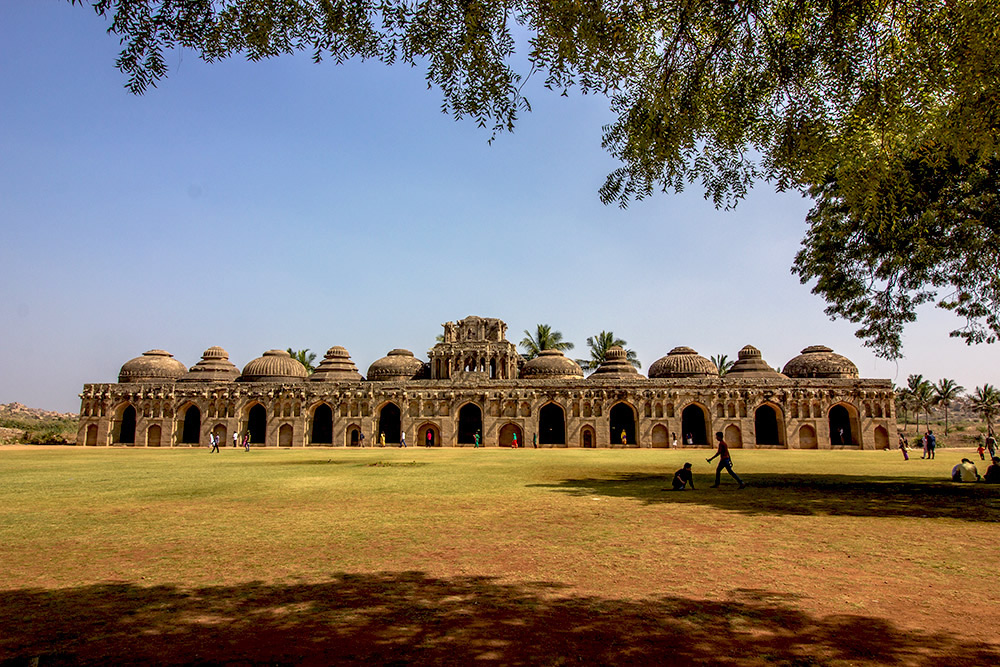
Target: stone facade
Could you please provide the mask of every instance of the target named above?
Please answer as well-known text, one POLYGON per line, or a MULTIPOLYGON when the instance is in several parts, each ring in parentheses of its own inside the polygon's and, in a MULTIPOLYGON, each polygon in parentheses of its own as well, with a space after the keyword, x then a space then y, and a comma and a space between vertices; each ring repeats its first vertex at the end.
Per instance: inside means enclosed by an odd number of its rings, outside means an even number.
POLYGON ((484 446, 510 446, 515 436, 520 445, 547 447, 637 447, 712 446, 714 432, 721 431, 732 448, 851 448, 880 449, 897 442, 893 389, 890 380, 860 379, 853 362, 821 346, 811 346, 786 364, 783 373, 769 367, 755 347, 745 346, 731 372, 720 378, 712 362, 687 347, 678 347, 651 365, 646 378, 627 363, 623 349, 611 348, 603 365, 586 379, 576 363, 551 350, 526 363, 506 337, 506 324, 498 319, 472 316, 444 326, 444 339, 430 350, 424 363, 407 350, 397 349, 373 363, 363 379, 343 347, 333 346, 312 376, 283 350, 270 350, 238 371, 222 348, 212 346, 190 370, 163 350, 152 350, 122 366, 118 383, 84 385, 77 445, 205 446, 213 432, 231 446, 233 433, 249 435, 252 446, 357 446, 363 432, 366 445, 377 444, 382 432, 388 444, 396 444, 405 432, 408 445, 471 446, 478 432, 484 446))

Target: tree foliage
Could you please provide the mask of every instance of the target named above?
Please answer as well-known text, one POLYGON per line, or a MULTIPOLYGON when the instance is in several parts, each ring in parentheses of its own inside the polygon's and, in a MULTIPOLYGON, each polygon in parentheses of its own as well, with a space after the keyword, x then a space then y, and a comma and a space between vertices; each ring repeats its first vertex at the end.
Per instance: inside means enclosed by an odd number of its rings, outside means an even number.
POLYGON ((522 356, 527 360, 534 359, 542 350, 551 349, 562 351, 567 351, 574 348, 574 344, 563 340, 563 334, 558 331, 553 331, 548 324, 537 324, 534 335, 528 330, 524 330, 524 337, 520 343, 523 350, 522 356))
POLYGON ((615 346, 620 347, 626 352, 626 360, 633 366, 638 369, 641 365, 635 352, 627 348, 627 341, 616 337, 611 331, 603 331, 592 337, 588 337, 586 342, 590 353, 590 359, 576 359, 577 363, 587 372, 595 370, 605 361, 608 350, 615 346))
POLYGON ((710 357, 711 362, 717 367, 719 376, 722 377, 726 375, 736 362, 734 360, 730 360, 726 354, 719 355, 714 355, 710 357))
POLYGON ((949 431, 949 408, 952 402, 956 399, 963 393, 965 389, 952 379, 943 378, 933 385, 934 396, 933 400, 935 404, 943 405, 945 412, 945 434, 947 435, 949 431))
POLYGON ((571 89, 606 95, 615 119, 603 128, 603 145, 620 163, 600 189, 601 200, 623 206, 659 191, 677 191, 696 183, 717 206, 734 206, 757 181, 803 192, 817 200, 793 271, 829 302, 828 314, 861 324, 858 334, 882 357, 900 356, 902 327, 915 319, 917 305, 933 300, 966 320, 954 333, 969 342, 994 341, 999 335, 1000 286, 974 264, 997 261, 995 202, 1000 64, 994 45, 1000 41, 1000 0, 661 0, 87 0, 123 43, 117 63, 133 93, 141 93, 167 75, 164 51, 184 46, 208 62, 239 55, 255 60, 301 51, 340 63, 356 57, 423 68, 428 87, 440 90, 443 111, 499 132, 510 131, 530 105, 523 92, 531 75, 561 94, 571 89))
POLYGON ((289 347, 287 351, 291 357, 300 363, 305 367, 307 374, 312 374, 315 369, 314 363, 318 354, 310 352, 308 348, 306 349, 296 351, 289 347))
POLYGON ((972 407, 983 419, 987 424, 988 433, 994 433, 994 420, 1000 411, 1000 391, 994 385, 987 383, 980 387, 978 385, 970 398, 970 402, 972 407))

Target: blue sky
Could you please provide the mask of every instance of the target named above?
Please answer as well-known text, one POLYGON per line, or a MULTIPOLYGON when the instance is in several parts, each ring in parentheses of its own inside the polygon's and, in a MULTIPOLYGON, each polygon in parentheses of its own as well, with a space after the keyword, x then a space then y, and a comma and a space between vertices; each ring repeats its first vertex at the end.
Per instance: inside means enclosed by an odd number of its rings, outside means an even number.
POLYGON ((89 8, 72 7, 64 0, 4 0, 0 9, 0 401, 75 412, 83 383, 115 381, 120 364, 151 348, 163 348, 190 367, 211 345, 222 345, 240 368, 267 349, 346 346, 361 371, 392 348, 405 347, 424 359, 443 323, 473 314, 503 318, 515 343, 537 323, 549 323, 577 345, 574 356, 583 356, 586 337, 610 329, 636 350, 645 368, 678 344, 733 358, 745 343, 757 345, 770 365, 779 367, 809 344, 826 344, 855 361, 862 375, 904 382, 908 373, 952 378, 967 387, 999 381, 1000 351, 996 346, 969 347, 946 336, 957 320, 928 308, 907 333, 902 361, 879 361, 853 337, 854 325, 824 316, 824 303, 788 272, 804 228, 809 201, 761 186, 734 211, 716 211, 694 187, 681 195, 660 195, 624 210, 601 205, 596 192, 615 163, 600 147, 600 127, 611 120, 606 99, 576 95, 562 97, 528 85, 532 107, 514 131, 488 145, 488 132, 440 113, 440 94, 426 88, 421 69, 371 63, 315 64, 305 55, 251 64, 237 59, 206 66, 190 52, 169 53, 170 78, 140 97, 130 95, 114 65, 119 45, 89 8))

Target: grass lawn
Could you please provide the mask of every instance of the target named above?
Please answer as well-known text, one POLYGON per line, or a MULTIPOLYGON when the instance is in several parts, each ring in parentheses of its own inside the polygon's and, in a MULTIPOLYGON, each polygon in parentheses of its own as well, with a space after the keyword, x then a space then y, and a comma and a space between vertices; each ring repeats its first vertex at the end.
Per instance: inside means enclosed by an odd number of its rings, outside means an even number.
POLYGON ((707 661, 730 665, 999 664, 1000 645, 995 632, 1000 606, 995 574, 1000 554, 1000 487, 946 482, 961 456, 977 459, 971 450, 939 449, 937 461, 902 460, 899 452, 733 451, 737 471, 751 485, 741 492, 724 472, 722 488, 711 489, 710 451, 619 450, 375 449, 236 450, 178 449, 157 450, 57 447, 0 447, 0 664, 140 664, 144 663, 321 664, 352 662, 411 664, 635 664, 707 661), (672 473, 686 461, 694 462, 698 491, 666 492, 672 473))

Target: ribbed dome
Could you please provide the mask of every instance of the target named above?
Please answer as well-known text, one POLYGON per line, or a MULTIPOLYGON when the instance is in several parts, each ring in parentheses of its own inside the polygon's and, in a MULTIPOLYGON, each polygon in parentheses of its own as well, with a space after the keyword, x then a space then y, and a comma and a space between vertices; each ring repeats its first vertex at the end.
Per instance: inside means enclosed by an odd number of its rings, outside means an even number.
POLYGON ((698 354, 694 349, 684 346, 679 346, 674 348, 665 356, 659 359, 650 366, 648 374, 650 378, 712 377, 718 377, 718 369, 710 360, 698 354))
POLYGON ((240 371, 229 359, 228 352, 220 347, 214 346, 205 350, 201 360, 190 369, 180 381, 229 382, 236 380, 240 376, 240 371))
POLYGON ((357 381, 363 379, 347 350, 341 346, 334 346, 327 351, 322 361, 310 377, 310 381, 357 381))
POLYGON ((814 345, 803 349, 801 354, 786 363, 783 373, 789 377, 802 378, 837 378, 856 379, 860 376, 856 365, 848 358, 833 352, 831 348, 820 345, 814 345))
POLYGON ((301 363, 291 357, 287 351, 274 349, 265 352, 262 356, 251 361, 244 368, 239 381, 266 381, 289 382, 299 381, 307 376, 307 371, 301 363))
POLYGON ((403 349, 394 349, 386 356, 372 363, 367 372, 367 379, 371 381, 401 381, 414 379, 421 375, 425 363, 415 358, 411 351, 403 349))
POLYGON ((782 375, 763 361, 760 350, 750 345, 746 345, 738 352, 738 359, 733 365, 726 376, 757 377, 779 377, 782 375))
POLYGON ((591 374, 590 379, 602 379, 629 378, 638 377, 639 373, 632 364, 628 362, 626 351, 619 346, 613 346, 606 351, 604 362, 591 374))
POLYGON ((520 373, 520 378, 549 379, 571 379, 582 378, 584 374, 579 364, 567 358, 560 350, 546 349, 539 352, 538 356, 526 362, 520 373))
POLYGON ((127 362, 121 367, 119 375, 119 383, 154 382, 171 382, 183 376, 187 371, 187 367, 179 361, 173 358, 172 354, 163 350, 149 350, 142 355, 127 362))

